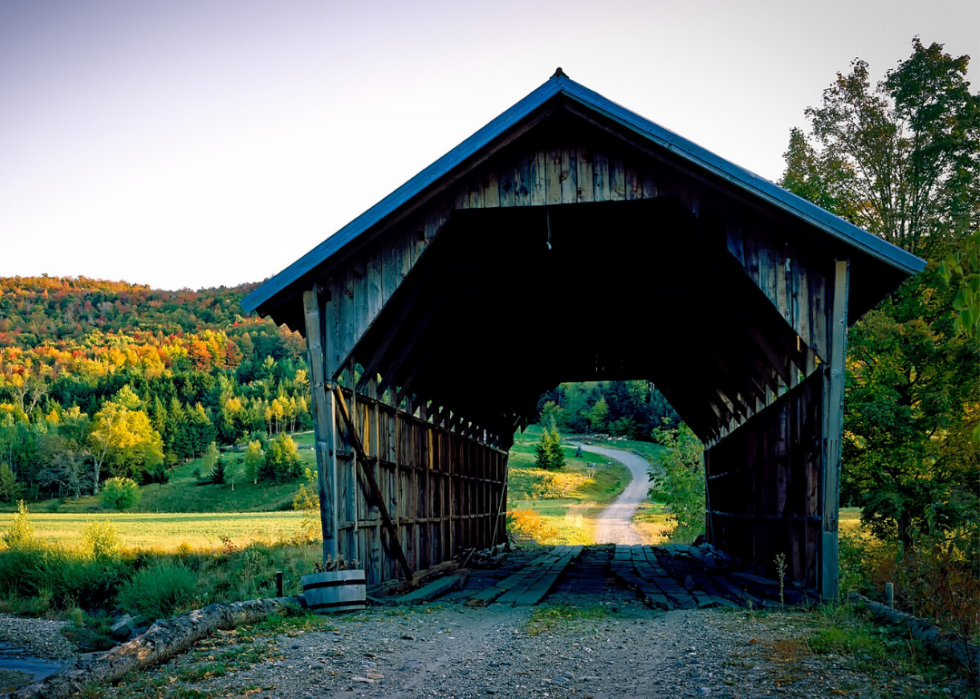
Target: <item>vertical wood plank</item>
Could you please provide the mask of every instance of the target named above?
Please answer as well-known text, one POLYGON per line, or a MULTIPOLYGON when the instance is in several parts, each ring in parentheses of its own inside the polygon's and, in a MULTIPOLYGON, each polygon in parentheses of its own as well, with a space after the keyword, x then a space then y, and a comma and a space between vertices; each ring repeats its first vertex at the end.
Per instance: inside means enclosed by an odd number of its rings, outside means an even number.
POLYGON ((500 193, 498 173, 494 167, 490 167, 484 174, 483 179, 483 189, 482 204, 483 208, 496 208, 500 206, 500 193))
POLYGON ((594 201, 601 202, 610 200, 609 177, 609 162, 608 158, 604 152, 600 150, 596 150, 594 154, 593 176, 594 196, 594 201))
POLYGON ((594 197, 593 168, 593 157, 591 151, 583 146, 577 148, 576 159, 576 201, 581 202, 592 202, 594 197))
POLYGON ((540 206, 545 204, 547 200, 546 193, 546 167, 547 157, 544 151, 538 150, 531 157, 529 171, 530 206, 540 206))
POLYGON ((530 174, 531 166, 531 160, 527 153, 522 153, 517 162, 515 169, 514 192, 514 206, 527 206, 531 204, 531 178, 530 174))
POLYGON ((561 149, 560 181, 561 197, 561 203, 565 204, 570 203, 575 203, 578 197, 577 188, 577 149, 571 146, 566 146, 561 149))
POLYGON ((650 172, 645 172, 642 178, 642 198, 647 199, 652 199, 658 197, 658 192, 655 179, 650 172))
POLYGON ((545 204, 550 205, 560 204, 562 200, 561 179, 562 181, 562 152, 560 148, 552 148, 547 151, 545 166, 545 180, 546 184, 545 197, 545 204))
POLYGON ((499 188, 499 205, 502 207, 513 207, 515 204, 515 185, 516 183, 514 167, 509 164, 503 164, 500 169, 499 188))
POLYGON ((636 200, 642 198, 642 192, 640 180, 637 172, 632 163, 625 164, 625 196, 626 200, 636 200))
POLYGON ((625 200, 626 185, 625 181, 626 175, 624 161, 620 158, 614 157, 609 160, 609 174, 610 200, 617 201, 625 200))

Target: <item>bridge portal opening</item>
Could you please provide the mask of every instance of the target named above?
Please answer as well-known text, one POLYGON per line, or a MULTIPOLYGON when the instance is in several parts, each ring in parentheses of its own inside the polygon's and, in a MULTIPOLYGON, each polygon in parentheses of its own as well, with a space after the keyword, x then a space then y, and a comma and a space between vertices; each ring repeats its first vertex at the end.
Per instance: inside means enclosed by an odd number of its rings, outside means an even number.
POLYGON ((772 571, 777 553, 786 556, 789 579, 826 598, 837 594, 837 526, 846 327, 925 263, 586 89, 558 73, 552 79, 246 298, 242 304, 306 334, 309 350, 325 553, 363 560, 369 583, 378 583, 438 566, 464 548, 484 548, 504 540, 507 455, 515 430, 536 418, 538 395, 562 381, 650 378, 706 446, 707 539, 751 565, 772 571))

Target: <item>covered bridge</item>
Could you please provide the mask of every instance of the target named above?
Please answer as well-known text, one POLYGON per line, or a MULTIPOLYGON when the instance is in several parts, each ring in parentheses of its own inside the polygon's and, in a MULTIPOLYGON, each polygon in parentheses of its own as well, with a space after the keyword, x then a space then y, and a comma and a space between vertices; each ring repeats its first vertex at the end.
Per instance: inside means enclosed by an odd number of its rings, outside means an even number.
POLYGON ((706 446, 707 536, 717 547, 771 571, 778 552, 786 555, 790 579, 827 598, 837 593, 837 539, 846 327, 923 266, 924 262, 575 83, 559 70, 551 79, 250 295, 243 305, 305 334, 310 357, 324 553, 362 561, 372 584, 432 568, 465 548, 486 548, 504 538, 507 456, 515 430, 535 419, 538 395, 562 381, 651 379, 706 446))

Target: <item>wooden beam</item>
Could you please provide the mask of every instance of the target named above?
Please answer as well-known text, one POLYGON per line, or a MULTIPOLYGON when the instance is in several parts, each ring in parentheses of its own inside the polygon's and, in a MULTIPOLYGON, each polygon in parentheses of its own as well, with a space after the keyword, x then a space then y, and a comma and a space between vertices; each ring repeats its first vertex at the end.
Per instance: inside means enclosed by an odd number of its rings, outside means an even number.
POLYGON ((335 459, 336 439, 333 394, 328 391, 324 380, 325 358, 323 347, 324 328, 322 296, 314 289, 303 293, 307 345, 311 379, 312 403, 316 452, 320 519, 322 536, 322 553, 324 562, 328 557, 336 558, 338 550, 335 494, 336 488, 335 459))
POLYGON ((849 259, 835 262, 831 324, 831 349, 829 366, 826 367, 823 390, 824 409, 823 450, 822 509, 821 513, 822 525, 820 553, 820 594, 823 599, 835 599, 838 594, 838 529, 841 458, 841 444, 843 432, 843 412, 847 326, 847 306, 849 290, 849 259))
POLYGON ((334 385, 333 390, 342 420, 347 432, 348 442, 354 450, 356 458, 367 481, 370 488, 371 496, 381 513, 383 524, 389 536, 389 546, 401 566, 406 579, 411 585, 414 581, 414 575, 406 557, 398 536, 398 532, 391 518, 383 499, 382 494, 374 475, 371 464, 366 457, 362 443, 356 430, 339 386, 334 385))

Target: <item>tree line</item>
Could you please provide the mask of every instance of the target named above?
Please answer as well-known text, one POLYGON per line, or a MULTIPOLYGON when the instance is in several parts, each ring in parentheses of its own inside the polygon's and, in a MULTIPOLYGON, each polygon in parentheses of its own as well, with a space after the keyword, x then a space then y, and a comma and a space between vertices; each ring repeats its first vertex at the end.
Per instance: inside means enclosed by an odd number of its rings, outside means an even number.
POLYGON ((563 431, 580 434, 607 434, 643 441, 653 441, 654 431, 666 426, 677 426, 681 418, 652 382, 640 380, 628 381, 582 382, 566 382, 539 397, 538 408, 542 424, 547 426, 553 424, 563 431))
MULTIPOLYGON (((4 312, 0 335, 0 500, 10 502, 17 498, 67 497, 96 492, 106 478, 130 478, 140 483, 166 481, 170 467, 204 454, 212 444, 258 443, 262 456, 282 454, 284 446, 269 447, 281 433, 310 428, 309 383, 303 338, 269 321, 232 312, 251 286, 196 292, 159 292, 123 283, 45 277, 0 279, 0 307, 4 312), (78 337, 79 311, 91 306, 101 314, 89 318, 94 324, 78 337)), ((280 480, 286 475, 298 476, 298 461, 278 459, 289 467, 269 466, 259 470, 260 477, 280 480)))

